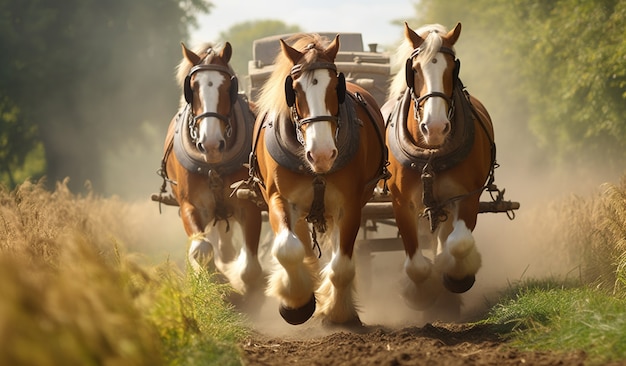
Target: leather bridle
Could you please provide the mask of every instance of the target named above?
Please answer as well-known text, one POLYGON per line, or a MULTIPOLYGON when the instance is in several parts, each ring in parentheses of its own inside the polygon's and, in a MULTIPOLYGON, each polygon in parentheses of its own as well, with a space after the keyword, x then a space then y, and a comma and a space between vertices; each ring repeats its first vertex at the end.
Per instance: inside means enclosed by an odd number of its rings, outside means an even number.
POLYGON ((184 94, 186 102, 190 105, 190 111, 188 125, 190 131, 190 135, 194 143, 197 142, 198 136, 198 124, 201 119, 212 117, 216 118, 224 122, 226 126, 226 137, 230 136, 232 132, 231 117, 232 108, 230 109, 228 114, 224 115, 216 112, 206 112, 196 116, 191 105, 193 101, 193 90, 191 86, 191 76, 197 72, 204 71, 217 71, 227 75, 231 82, 229 93, 229 97, 231 102, 231 106, 236 102, 238 93, 238 81, 236 77, 229 68, 221 65, 209 64, 199 64, 191 68, 184 82, 184 94))
MULTIPOLYGON (((420 111, 426 100, 433 97, 438 97, 444 99, 448 106, 447 119, 451 120, 455 112, 454 102, 452 97, 442 92, 434 92, 428 93, 422 96, 417 96, 414 86, 414 70, 412 65, 413 59, 419 55, 424 50, 420 47, 414 49, 406 63, 406 75, 407 85, 411 91, 411 97, 415 105, 414 112, 414 117, 418 122, 421 120, 420 111)), ((454 50, 448 47, 442 46, 439 50, 439 52, 449 54, 454 58, 455 66, 453 80, 453 86, 452 90, 454 90, 454 85, 458 76, 460 65, 459 61, 456 58, 454 50)))
MULTIPOLYGON (((339 110, 337 115, 325 115, 302 118, 299 114, 295 102, 295 92, 293 89, 293 80, 301 76, 303 64, 295 64, 292 68, 285 82, 285 91, 287 103, 290 108, 291 118, 296 127, 296 134, 299 142, 304 146, 303 128, 305 125, 319 122, 331 122, 336 126, 335 139, 337 138, 341 124, 339 116, 339 110)), ((314 62, 306 66, 306 71, 310 71, 318 69, 325 69, 337 72, 337 68, 335 64, 330 62, 314 62)), ((338 79, 337 91, 339 104, 343 103, 345 99, 345 78, 343 73, 337 73, 338 79)))

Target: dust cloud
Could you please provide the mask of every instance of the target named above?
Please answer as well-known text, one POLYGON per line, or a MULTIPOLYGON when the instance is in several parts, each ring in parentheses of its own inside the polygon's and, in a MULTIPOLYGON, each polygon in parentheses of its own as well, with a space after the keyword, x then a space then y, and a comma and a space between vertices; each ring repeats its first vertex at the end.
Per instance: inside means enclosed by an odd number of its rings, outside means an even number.
MULTIPOLYGON (((400 282, 403 276, 404 252, 400 250, 368 253, 362 245, 357 246, 357 296, 361 319, 367 325, 401 326, 420 325, 438 320, 465 321, 481 315, 492 304, 499 291, 520 280, 550 276, 576 276, 576 264, 563 260, 563 251, 567 248, 556 248, 541 240, 543 227, 550 224, 537 225, 537 217, 550 208, 550 203, 575 194, 585 196, 591 194, 604 182, 617 182, 625 171, 612 171, 597 163, 593 169, 586 167, 556 168, 544 154, 527 128, 527 114, 520 112, 524 107, 502 105, 501 94, 497 88, 492 88, 468 77, 463 79, 471 92, 484 102, 493 119, 498 150, 497 160, 500 166, 496 171, 496 183, 500 189, 506 189, 505 199, 520 202, 521 206, 512 222, 504 213, 480 215, 474 233, 478 249, 482 256, 482 267, 478 273, 474 287, 465 294, 447 296, 436 303, 433 311, 423 312, 411 310, 400 296, 400 282)), ((107 190, 137 204, 136 219, 145 230, 147 241, 138 250, 153 253, 156 258, 171 258, 183 268, 187 241, 176 207, 164 207, 161 215, 157 204, 149 200, 150 194, 157 192, 162 182, 156 174, 162 154, 163 140, 171 115, 163 115, 162 123, 144 126, 145 136, 154 142, 147 145, 126 145, 111 151, 106 159, 105 186, 107 190)), ((263 304, 248 304, 247 308, 256 308, 248 314, 255 329, 265 334, 279 336, 316 336, 328 331, 318 326, 314 318, 301 326, 290 326, 279 317, 277 300, 267 298, 263 304)), ((265 223, 260 253, 267 270, 271 235, 265 223)), ((395 227, 381 227, 380 232, 374 235, 383 238, 395 238, 397 234, 395 227)), ((488 195, 483 193, 482 200, 489 200, 488 195)))

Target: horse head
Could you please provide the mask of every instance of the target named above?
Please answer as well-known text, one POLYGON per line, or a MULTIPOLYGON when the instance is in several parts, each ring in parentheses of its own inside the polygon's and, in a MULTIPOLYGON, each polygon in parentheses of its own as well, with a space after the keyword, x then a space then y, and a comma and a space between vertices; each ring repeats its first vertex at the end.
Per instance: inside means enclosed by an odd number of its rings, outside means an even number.
POLYGON ((436 148, 444 144, 451 130, 451 119, 454 114, 454 107, 452 95, 459 68, 459 64, 455 57, 454 46, 461 32, 461 26, 459 22, 454 29, 448 32, 443 27, 437 26, 426 26, 414 32, 405 22, 405 40, 412 46, 413 50, 406 62, 406 83, 412 95, 413 103, 413 117, 415 121, 408 126, 410 133, 415 137, 422 136, 415 141, 421 141, 429 148, 436 148))
POLYGON ((221 162, 226 144, 226 140, 232 132, 231 119, 232 108, 237 99, 238 93, 238 81, 232 69, 228 64, 232 55, 232 47, 227 41, 219 53, 211 45, 206 45, 202 51, 192 52, 182 43, 183 60, 180 68, 185 70, 183 84, 184 97, 190 111, 190 134, 198 150, 208 164, 221 162))
POLYGON ((295 126, 297 136, 304 149, 304 157, 310 166, 313 172, 320 174, 328 172, 332 167, 338 155, 336 144, 337 131, 340 127, 339 114, 339 105, 344 102, 346 91, 345 79, 342 73, 338 73, 334 61, 339 48, 339 35, 324 49, 316 39, 311 37, 302 39, 291 46, 281 39, 280 43, 283 56, 290 60, 291 68, 285 80, 285 94, 286 102, 290 110, 290 117, 295 126))

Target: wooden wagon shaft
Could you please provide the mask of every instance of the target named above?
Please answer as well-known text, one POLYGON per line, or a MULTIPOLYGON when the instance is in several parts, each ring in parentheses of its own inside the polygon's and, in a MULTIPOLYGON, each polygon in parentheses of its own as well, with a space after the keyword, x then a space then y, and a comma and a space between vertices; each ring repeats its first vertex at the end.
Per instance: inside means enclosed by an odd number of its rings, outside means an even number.
MULTIPOLYGON (((394 217, 393 213, 392 204, 389 200, 389 196, 375 195, 370 202, 366 204, 362 211, 362 216, 366 219, 376 220, 389 219, 394 217)), ((520 208, 520 203, 509 201, 499 200, 490 202, 480 202, 479 207, 479 213, 494 213, 509 212, 520 208)), ((157 194, 152 194, 152 201, 158 201, 164 204, 169 205, 177 206, 176 200, 170 196, 161 196, 157 194)), ((237 197, 241 199, 249 199, 256 198, 255 192, 241 188, 237 190, 237 197)))

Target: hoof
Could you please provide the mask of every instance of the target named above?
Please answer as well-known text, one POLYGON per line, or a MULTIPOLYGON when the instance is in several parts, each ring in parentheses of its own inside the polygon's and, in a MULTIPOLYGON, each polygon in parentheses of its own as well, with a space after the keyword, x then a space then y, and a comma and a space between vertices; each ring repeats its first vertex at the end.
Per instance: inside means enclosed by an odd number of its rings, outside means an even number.
POLYGON ((279 312, 280 314, 286 322, 292 325, 297 325, 301 324, 305 322, 312 316, 315 311, 316 306, 315 303, 315 296, 313 295, 308 303, 303 306, 299 308, 289 308, 281 304, 279 307, 279 312))
POLYGON ((469 275, 462 279, 458 280, 451 277, 445 274, 443 276, 443 283, 446 289, 447 289, 451 292, 456 293, 463 293, 469 290, 473 285, 475 281, 475 275, 469 275))

